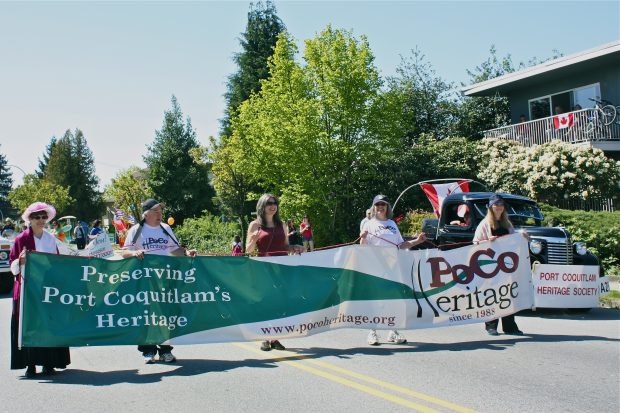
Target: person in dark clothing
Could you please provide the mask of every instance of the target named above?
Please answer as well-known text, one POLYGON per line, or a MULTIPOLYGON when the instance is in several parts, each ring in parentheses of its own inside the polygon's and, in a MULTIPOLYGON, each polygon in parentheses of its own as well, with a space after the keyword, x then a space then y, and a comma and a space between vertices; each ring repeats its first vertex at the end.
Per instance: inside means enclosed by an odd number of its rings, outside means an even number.
POLYGON ((73 235, 77 248, 80 250, 84 249, 86 245, 87 232, 81 224, 82 223, 78 222, 75 227, 73 235))
POLYGON ((300 235, 296 227, 295 222, 291 219, 290 218, 287 222, 287 229, 288 239, 289 245, 300 245, 302 244, 300 235))

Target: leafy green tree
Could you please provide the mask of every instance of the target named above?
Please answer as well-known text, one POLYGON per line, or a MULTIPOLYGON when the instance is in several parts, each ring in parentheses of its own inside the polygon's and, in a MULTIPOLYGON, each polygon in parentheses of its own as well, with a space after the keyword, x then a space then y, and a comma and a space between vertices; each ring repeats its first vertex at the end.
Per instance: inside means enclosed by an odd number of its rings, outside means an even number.
POLYGON ((39 178, 34 174, 25 175, 23 184, 12 190, 8 196, 11 203, 18 211, 24 211, 30 204, 38 201, 45 202, 54 206, 60 215, 67 211, 75 201, 69 194, 69 188, 57 185, 45 179, 39 178))
POLYGON ((39 178, 43 178, 53 150, 57 142, 57 138, 53 136, 50 141, 50 142, 46 147, 46 149, 41 158, 39 158, 38 165, 37 169, 35 173, 39 178))
POLYGON ((270 79, 263 81, 260 93, 252 96, 240 106, 239 117, 233 118, 233 146, 245 171, 264 189, 282 196, 282 214, 286 217, 299 217, 307 212, 314 224, 319 243, 330 243, 349 239, 359 231, 359 220, 354 211, 358 208, 361 219, 370 199, 359 200, 358 191, 365 175, 377 173, 367 167, 396 152, 399 139, 398 129, 393 128, 391 99, 381 93, 382 82, 374 63, 374 58, 366 38, 357 39, 349 32, 328 28, 314 38, 306 41, 303 66, 296 62, 297 47, 288 34, 281 34, 270 62, 270 79))
MULTIPOLYGON (((460 112, 458 126, 458 131, 461 136, 466 136, 481 139, 483 131, 507 125, 510 121, 510 110, 508 98, 498 95, 487 97, 464 97, 460 106, 460 112)), ((503 57, 498 56, 495 46, 491 46, 490 51, 490 57, 472 70, 466 70, 470 78, 469 84, 472 84, 492 79, 515 71, 515 66, 510 55, 503 57)))
POLYGON ((141 215, 141 203, 145 200, 153 196, 147 180, 146 181, 147 171, 134 166, 119 172, 114 178, 109 185, 104 189, 104 194, 107 199, 113 200, 115 207, 132 214, 137 220, 141 215))
POLYGON ((221 121, 222 135, 231 136, 231 118, 235 116, 241 103, 249 98, 251 94, 259 91, 261 87, 261 80, 269 77, 268 59, 272 54, 279 34, 286 28, 278 16, 275 5, 271 1, 259 2, 255 4, 251 4, 245 32, 241 34, 240 43, 243 51, 235 54, 233 59, 238 67, 238 71, 229 76, 227 88, 225 96, 227 111, 221 121))
POLYGON ((389 93, 393 94, 399 101, 400 111, 403 118, 399 120, 403 126, 403 144, 407 147, 413 145, 422 134, 429 135, 439 139, 455 135, 454 125, 458 119, 458 105, 454 95, 454 85, 445 81, 437 75, 433 68, 424 55, 419 49, 413 49, 409 58, 401 58, 401 62, 397 70, 397 76, 388 78, 389 93))
POLYGON ((199 217, 186 219, 183 224, 175 229, 175 234, 179 239, 180 243, 190 248, 196 248, 200 253, 221 254, 230 254, 231 250, 231 246, 234 236, 241 235, 239 227, 235 222, 222 222, 219 217, 206 213, 199 217))
POLYGON ((242 241, 245 240, 245 235, 248 224, 248 218, 255 207, 254 203, 249 201, 250 195, 262 192, 252 176, 245 170, 243 160, 244 152, 236 136, 228 137, 224 135, 218 144, 212 137, 209 151, 204 147, 194 151, 194 157, 199 161, 212 166, 212 183, 217 195, 215 199, 222 212, 231 216, 239 222, 242 241))
MULTIPOLYGON (((380 192, 386 194, 394 202, 403 190, 409 186, 424 180, 447 178, 455 178, 476 179, 478 168, 476 158, 477 144, 465 138, 457 137, 438 140, 432 136, 424 134, 418 137, 418 142, 409 148, 404 148, 401 152, 387 160, 375 166, 377 170, 390 172, 373 176, 364 184, 364 188, 371 188, 375 194, 380 192)), ((430 208, 427 198, 419 188, 412 188, 403 195, 394 212, 397 216, 404 215, 407 211, 430 208)))
POLYGON ((62 213, 74 215, 81 220, 91 220, 100 216, 103 211, 103 203, 98 187, 99 180, 95 173, 94 157, 81 130, 77 129, 73 132, 67 130, 64 136, 53 145, 44 175, 44 179, 59 186, 68 188, 70 196, 75 201, 62 213))
POLYGON ((11 212, 10 204, 8 199, 8 195, 12 187, 12 172, 8 169, 6 157, 4 154, 0 153, 0 211, 2 211, 3 215, 8 216, 11 212))
POLYGON ((172 109, 164 112, 164 120, 161 130, 156 131, 154 141, 148 148, 148 154, 143 157, 148 169, 148 178, 154 197, 164 203, 177 222, 182 223, 185 218, 200 215, 205 209, 214 212, 213 202, 214 192, 209 180, 209 170, 208 165, 198 163, 192 156, 192 152, 199 147, 197 139, 189 116, 184 123, 183 114, 175 96, 171 96, 172 109))

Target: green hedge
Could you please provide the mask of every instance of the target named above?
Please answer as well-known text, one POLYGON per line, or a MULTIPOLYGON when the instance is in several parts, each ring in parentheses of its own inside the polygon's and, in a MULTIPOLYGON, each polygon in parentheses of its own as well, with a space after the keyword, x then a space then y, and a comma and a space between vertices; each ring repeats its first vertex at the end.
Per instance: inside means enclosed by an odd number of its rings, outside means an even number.
POLYGON ((400 232, 404 235, 410 235, 417 234, 422 232, 422 220, 429 218, 437 218, 433 212, 426 211, 418 209, 419 210, 408 211, 403 218, 398 224, 400 232))
POLYGON ((193 248, 197 249, 199 253, 224 254, 230 254, 234 235, 240 235, 239 224, 232 222, 222 223, 220 218, 207 213, 201 217, 186 219, 182 225, 174 229, 175 234, 181 243, 189 248, 193 248))
POLYGON ((589 250, 596 254, 602 262, 607 275, 620 275, 620 211, 613 212, 585 211, 573 211, 561 209, 544 204, 540 204, 545 216, 544 225, 550 225, 555 226, 560 225, 566 228, 571 234, 573 242, 579 241, 585 242, 589 250))

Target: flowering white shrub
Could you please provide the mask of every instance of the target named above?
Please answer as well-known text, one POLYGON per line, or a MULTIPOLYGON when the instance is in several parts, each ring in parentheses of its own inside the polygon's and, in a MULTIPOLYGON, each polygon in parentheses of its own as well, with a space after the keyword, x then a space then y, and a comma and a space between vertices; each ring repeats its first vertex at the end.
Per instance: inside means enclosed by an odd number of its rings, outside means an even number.
POLYGON ((495 190, 525 195, 536 200, 555 204, 561 199, 619 198, 620 190, 620 163, 606 157, 602 151, 594 148, 556 141, 527 148, 521 146, 516 143, 495 139, 483 139, 478 146, 478 162, 480 166, 478 178, 488 183, 491 188, 495 190))

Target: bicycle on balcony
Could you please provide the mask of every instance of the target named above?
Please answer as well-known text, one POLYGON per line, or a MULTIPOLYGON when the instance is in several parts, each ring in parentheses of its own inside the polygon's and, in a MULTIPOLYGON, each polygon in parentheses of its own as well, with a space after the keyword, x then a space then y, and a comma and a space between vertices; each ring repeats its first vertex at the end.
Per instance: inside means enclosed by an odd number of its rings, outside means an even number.
POLYGON ((606 127, 612 123, 616 120, 617 114, 617 110, 615 106, 609 101, 600 99, 588 98, 595 103, 595 115, 606 127))
POLYGON ((592 115, 588 117, 588 121, 585 130, 586 135, 590 138, 598 139, 603 138, 610 134, 609 128, 606 128, 615 121, 617 116, 617 111, 615 106, 608 101, 589 98, 591 100, 595 102, 595 107, 592 115))

